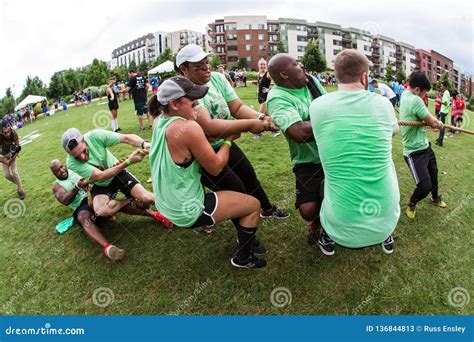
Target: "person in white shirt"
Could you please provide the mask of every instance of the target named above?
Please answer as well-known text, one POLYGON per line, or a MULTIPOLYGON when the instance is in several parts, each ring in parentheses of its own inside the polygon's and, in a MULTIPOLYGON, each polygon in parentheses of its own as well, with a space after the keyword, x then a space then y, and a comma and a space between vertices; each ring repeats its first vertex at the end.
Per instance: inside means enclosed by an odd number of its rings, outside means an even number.
POLYGON ((378 89, 379 90, 381 95, 387 97, 390 101, 394 107, 395 107, 397 100, 396 95, 392 89, 387 85, 382 83, 378 83, 377 79, 373 79, 370 83, 373 87, 378 89))

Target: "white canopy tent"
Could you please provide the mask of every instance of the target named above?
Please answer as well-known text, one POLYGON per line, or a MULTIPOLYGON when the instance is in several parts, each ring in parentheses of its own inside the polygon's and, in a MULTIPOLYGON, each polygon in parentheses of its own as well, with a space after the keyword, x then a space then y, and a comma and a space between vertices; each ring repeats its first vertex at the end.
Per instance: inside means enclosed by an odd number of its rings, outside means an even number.
POLYGON ((46 99, 46 97, 42 96, 33 95, 29 95, 24 99, 15 107, 15 111, 16 111, 25 107, 31 104, 36 104, 34 103, 40 102, 46 99))
POLYGON ((166 72, 170 72, 174 70, 174 64, 173 62, 168 60, 154 68, 148 71, 148 74, 154 74, 166 72))

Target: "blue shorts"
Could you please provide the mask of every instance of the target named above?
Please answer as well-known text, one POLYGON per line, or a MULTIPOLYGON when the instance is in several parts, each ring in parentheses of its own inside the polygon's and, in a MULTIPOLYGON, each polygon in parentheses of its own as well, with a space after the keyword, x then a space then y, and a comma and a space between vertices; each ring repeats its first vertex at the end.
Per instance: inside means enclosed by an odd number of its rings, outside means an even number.
POLYGON ((139 101, 141 102, 135 102, 135 108, 137 116, 141 116, 148 113, 148 108, 146 102, 139 101))

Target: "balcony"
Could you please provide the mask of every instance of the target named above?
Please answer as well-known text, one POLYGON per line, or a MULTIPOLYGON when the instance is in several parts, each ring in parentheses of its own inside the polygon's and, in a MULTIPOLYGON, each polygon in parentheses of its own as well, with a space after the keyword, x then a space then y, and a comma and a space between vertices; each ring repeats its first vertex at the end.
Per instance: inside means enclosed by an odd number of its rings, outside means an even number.
POLYGON ((349 35, 342 35, 342 41, 345 42, 352 42, 352 37, 349 35))

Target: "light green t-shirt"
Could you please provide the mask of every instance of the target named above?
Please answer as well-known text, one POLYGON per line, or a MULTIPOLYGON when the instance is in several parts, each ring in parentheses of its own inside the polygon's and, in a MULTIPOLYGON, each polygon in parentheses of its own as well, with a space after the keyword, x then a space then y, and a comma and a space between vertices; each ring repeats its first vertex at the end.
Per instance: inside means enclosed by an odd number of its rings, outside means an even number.
POLYGON ((392 233, 397 224, 400 214, 398 181, 392 158, 392 136, 397 123, 393 107, 388 99, 364 90, 352 92, 336 91, 314 100, 310 108, 310 115, 314 134, 317 138, 318 149, 325 176, 324 189, 324 197, 320 213, 321 224, 327 233, 336 243, 349 248, 359 248, 381 243, 392 233))
MULTIPOLYGON (((308 87, 304 87, 299 89, 292 89, 276 85, 269 91, 267 99, 267 111, 272 118, 275 124, 283 131, 289 145, 290 154, 292 165, 306 163, 320 163, 316 142, 312 141, 305 143, 297 143, 286 134, 286 130, 291 126, 296 123, 310 120, 309 113, 309 108, 313 99, 308 87)), ((321 94, 326 94, 326 92, 317 79, 314 79, 321 94)))
MULTIPOLYGON (((422 99, 418 96, 413 94, 410 90, 405 90, 402 95, 400 102, 400 121, 419 121, 425 119, 429 112, 422 99)), ((423 126, 418 127, 406 126, 401 126, 402 141, 404 148, 403 152, 406 157, 411 153, 428 148, 429 144, 425 131, 425 127, 423 126)))
MULTIPOLYGON (((205 106, 209 113, 212 119, 219 119, 230 120, 234 119, 231 113, 227 103, 236 99, 239 99, 233 88, 227 80, 224 75, 217 72, 211 72, 211 77, 209 82, 203 85, 209 88, 208 92, 205 97, 199 100, 199 103, 205 106)), ((224 139, 219 139, 210 144, 215 148, 221 146, 224 139)))
MULTIPOLYGON (((73 171, 72 170, 68 170, 68 178, 64 180, 56 179, 56 183, 63 187, 66 192, 68 192, 72 191, 74 187, 79 181, 79 180, 83 178, 81 177, 73 171)), ((74 211, 78 208, 80 204, 83 200, 85 198, 89 195, 87 193, 85 190, 81 189, 82 190, 79 190, 74 199, 68 206, 70 208, 74 211)))
POLYGON ((442 98, 442 102, 446 102, 446 105, 444 104, 441 105, 440 112, 448 114, 449 112, 449 105, 451 101, 451 97, 449 91, 446 89, 443 94, 442 98))
MULTIPOLYGON (((101 129, 97 129, 84 134, 84 139, 89 150, 89 158, 87 162, 80 162, 70 155, 68 155, 67 160, 68 168, 76 173, 83 178, 89 180, 92 175, 94 168, 96 168, 102 171, 111 167, 118 162, 111 152, 106 149, 120 143, 120 135, 121 134, 101 129)), ((101 186, 105 186, 109 185, 113 178, 107 180, 94 182, 94 184, 101 186)))
POLYGON ((174 120, 186 120, 180 117, 165 118, 161 115, 155 122, 155 127, 153 132, 149 156, 150 160, 153 191, 155 195, 155 206, 161 213, 177 226, 185 228, 193 225, 202 213, 204 209, 204 190, 200 180, 201 176, 200 171, 200 166, 195 159, 187 168, 177 165, 173 160, 170 154, 166 138, 166 129, 174 120))

